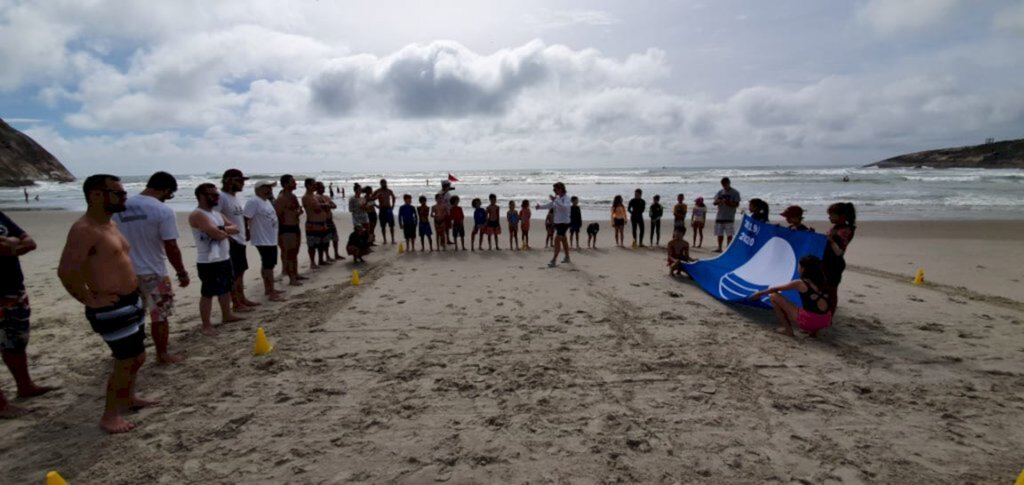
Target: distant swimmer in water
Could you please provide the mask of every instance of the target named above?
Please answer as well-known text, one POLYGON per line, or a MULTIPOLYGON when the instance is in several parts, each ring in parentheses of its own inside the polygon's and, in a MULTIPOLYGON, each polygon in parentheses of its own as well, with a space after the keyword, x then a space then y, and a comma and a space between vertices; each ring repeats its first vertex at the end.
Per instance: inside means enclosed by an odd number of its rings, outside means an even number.
POLYGON ((850 180, 849 176, 844 176, 842 180, 844 182, 849 182, 850 180))

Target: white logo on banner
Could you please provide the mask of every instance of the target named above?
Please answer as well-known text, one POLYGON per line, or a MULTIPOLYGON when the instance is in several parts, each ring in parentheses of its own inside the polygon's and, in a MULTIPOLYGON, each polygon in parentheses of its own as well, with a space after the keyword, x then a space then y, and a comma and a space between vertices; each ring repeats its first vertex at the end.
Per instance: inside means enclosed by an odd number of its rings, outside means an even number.
MULTIPOLYGON (((773 237, 752 257, 744 264, 738 268, 722 276, 719 282, 719 294, 724 299, 745 298, 754 293, 772 286, 786 283, 792 280, 793 274, 793 269, 796 265, 796 258, 794 250, 786 240, 778 237, 773 237)), ((767 302, 767 295, 761 300, 767 302)))

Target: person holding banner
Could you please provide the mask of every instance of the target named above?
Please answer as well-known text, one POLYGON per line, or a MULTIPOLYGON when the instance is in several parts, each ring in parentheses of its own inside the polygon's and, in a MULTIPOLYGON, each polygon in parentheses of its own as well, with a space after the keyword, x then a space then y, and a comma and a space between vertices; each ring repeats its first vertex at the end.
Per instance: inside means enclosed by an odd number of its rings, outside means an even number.
POLYGON ((832 292, 827 283, 821 259, 809 254, 800 259, 798 269, 800 278, 784 284, 753 293, 749 298, 756 301, 768 293, 773 310, 780 322, 777 332, 793 337, 793 323, 795 322, 801 330, 813 338, 820 331, 830 326, 832 319, 832 307, 831 298, 832 292), (788 290, 798 290, 802 306, 801 309, 779 292, 788 290))
POLYGON ((726 245, 731 244, 735 231, 735 213, 740 201, 740 193, 731 187, 731 180, 727 177, 723 177, 721 180, 722 189, 716 194, 713 204, 718 208, 714 230, 716 236, 718 241, 718 247, 714 252, 721 253, 723 249, 723 238, 728 237, 726 245))

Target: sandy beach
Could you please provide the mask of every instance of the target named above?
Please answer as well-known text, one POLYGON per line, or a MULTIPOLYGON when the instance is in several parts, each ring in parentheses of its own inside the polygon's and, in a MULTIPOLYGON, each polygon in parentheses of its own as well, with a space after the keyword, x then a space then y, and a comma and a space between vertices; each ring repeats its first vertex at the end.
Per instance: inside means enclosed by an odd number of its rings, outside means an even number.
MULTIPOLYGON (((362 286, 351 285, 352 265, 347 261, 313 272, 303 288, 288 288, 286 303, 265 303, 244 322, 222 325, 220 338, 198 334, 198 284, 177 291, 176 313, 171 322, 171 349, 188 353, 186 363, 157 367, 152 354, 140 373, 139 394, 164 402, 130 417, 141 426, 127 435, 109 436, 97 428, 110 361, 108 349, 86 323, 81 305, 64 292, 55 271, 69 225, 80 214, 58 211, 8 212, 36 240, 40 248, 21 258, 33 307, 30 369, 38 382, 63 388, 40 398, 14 401, 33 410, 27 417, 0 422, 0 483, 41 483, 48 470, 57 470, 72 483, 435 483, 1011 483, 1021 471, 1020 443, 1024 442, 1024 229, 1018 221, 862 222, 850 249, 835 325, 816 340, 778 336, 772 313, 719 303, 690 281, 669 278, 662 249, 613 248, 611 228, 602 220, 599 249, 573 253, 573 263, 548 269, 542 224, 532 230, 533 251, 488 252, 398 254, 395 246, 381 246, 360 269, 362 286), (276 349, 268 356, 251 355, 256 326, 263 326, 276 349), (918 267, 925 269, 926 285, 910 284, 918 267)), ((179 214, 182 250, 193 275, 195 250, 184 214, 179 214)), ((246 273, 250 297, 261 294, 258 273, 246 273)), ((711 257, 711 228, 694 257, 711 257)), ((0 385, 9 397, 15 393, 10 373, 1 372, 0 385)), ((349 214, 336 215, 347 235, 349 214)), ((255 249, 249 248, 250 264, 259 263, 255 249)))

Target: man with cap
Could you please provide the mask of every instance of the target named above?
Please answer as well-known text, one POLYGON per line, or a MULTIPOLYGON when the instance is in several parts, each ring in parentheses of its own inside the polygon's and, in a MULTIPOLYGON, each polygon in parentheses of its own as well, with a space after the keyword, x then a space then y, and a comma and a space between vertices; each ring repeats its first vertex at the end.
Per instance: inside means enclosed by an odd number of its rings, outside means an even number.
POLYGON ((179 236, 174 211, 164 203, 173 198, 178 187, 175 178, 169 173, 160 171, 153 174, 142 192, 129 198, 124 212, 116 213, 113 218, 121 232, 130 244, 130 255, 141 293, 151 319, 151 332, 159 364, 176 363, 183 361, 185 356, 170 354, 168 350, 169 334, 169 317, 173 314, 174 300, 173 286, 166 270, 166 262, 170 262, 175 269, 178 285, 183 288, 189 286, 190 278, 182 260, 181 252, 176 242, 179 236))
POLYGON ((804 211, 800 206, 793 205, 786 208, 780 215, 786 220, 789 229, 797 231, 808 231, 813 232, 815 231, 802 223, 804 211))
POLYGON ((271 201, 273 190, 277 183, 273 181, 264 181, 255 183, 255 198, 249 198, 244 207, 244 213, 246 229, 250 241, 256 248, 260 256, 261 264, 261 275, 264 286, 264 293, 269 301, 283 301, 280 291, 275 290, 273 273, 278 257, 278 242, 279 220, 275 209, 271 201))
POLYGON ((248 235, 246 229, 244 217, 244 203, 235 195, 243 190, 244 181, 249 179, 239 169, 229 169, 223 173, 221 192, 217 209, 231 224, 238 228, 238 232, 229 237, 230 258, 234 277, 234 281, 231 292, 231 298, 234 310, 238 312, 252 312, 252 308, 260 304, 247 299, 244 293, 244 273, 248 269, 247 252, 248 235))

